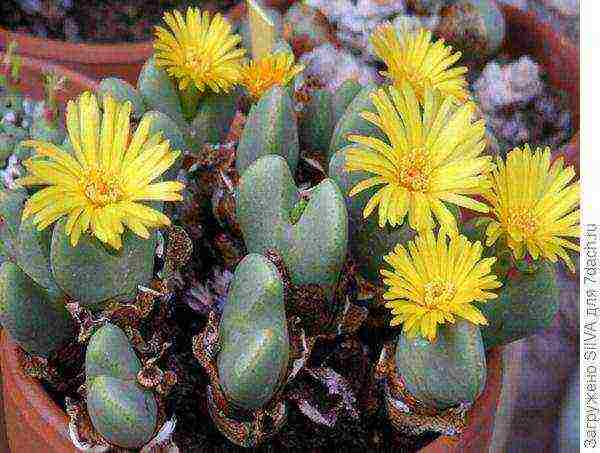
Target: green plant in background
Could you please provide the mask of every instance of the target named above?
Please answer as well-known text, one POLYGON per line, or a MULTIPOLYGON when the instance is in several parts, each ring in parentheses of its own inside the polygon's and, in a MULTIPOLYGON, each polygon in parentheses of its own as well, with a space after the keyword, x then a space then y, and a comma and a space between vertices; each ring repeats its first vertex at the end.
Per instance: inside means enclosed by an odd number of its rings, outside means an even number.
POLYGON ((65 78, 50 71, 42 74, 42 81, 44 89, 44 100, 37 104, 24 98, 19 87, 23 62, 17 52, 17 42, 10 42, 0 66, 0 114, 4 118, 0 123, 0 167, 4 167, 7 160, 13 154, 21 159, 28 157, 29 150, 19 144, 24 140, 30 138, 47 141, 57 144, 61 144, 65 137, 65 130, 60 117, 56 99, 57 95, 68 82, 65 78))
POLYGON ((8 95, 5 101, 16 103, 20 100, 21 96, 17 86, 20 79, 20 73, 22 65, 21 57, 17 53, 18 45, 15 41, 11 41, 8 46, 2 58, 2 66, 3 70, 0 76, 0 85, 4 88, 8 95))

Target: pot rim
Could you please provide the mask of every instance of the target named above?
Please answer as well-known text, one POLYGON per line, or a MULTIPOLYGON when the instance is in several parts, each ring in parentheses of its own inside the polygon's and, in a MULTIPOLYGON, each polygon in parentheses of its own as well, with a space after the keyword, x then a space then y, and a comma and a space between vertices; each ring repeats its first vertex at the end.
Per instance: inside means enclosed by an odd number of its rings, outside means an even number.
POLYGON ((11 340, 3 328, 0 334, 0 356, 2 360, 3 399, 5 404, 14 403, 18 394, 23 401, 22 405, 28 408, 36 408, 35 412, 25 411, 22 415, 30 421, 27 425, 43 436, 48 429, 59 434, 48 438, 55 445, 57 437, 64 439, 66 445, 70 444, 70 439, 68 433, 68 425, 69 421, 66 414, 48 395, 39 381, 26 375, 20 365, 18 358, 18 346, 11 340), (11 387, 13 391, 3 391, 11 387))
POLYGON ((7 43, 13 40, 23 47, 33 51, 31 55, 64 62, 81 63, 99 65, 110 63, 130 64, 144 62, 152 51, 152 41, 146 41, 135 43, 104 43, 100 44, 63 41, 56 39, 42 38, 26 33, 10 31, 0 27, 0 47, 5 47, 7 43))
MULTIPOLYGON (((99 82, 79 72, 49 61, 39 59, 31 56, 19 55, 22 63, 22 69, 36 73, 42 74, 43 72, 50 71, 66 76, 68 80, 73 83, 74 82, 73 90, 67 89, 61 93, 72 95, 71 91, 77 91, 78 93, 85 90, 95 90, 99 87, 99 82)), ((22 79, 19 85, 24 84, 22 79)), ((25 93, 26 97, 29 94, 25 93)))
MULTIPOLYGON (((21 46, 27 49, 33 57, 69 63, 79 63, 89 65, 120 64, 135 64, 144 63, 153 52, 153 40, 146 40, 138 42, 117 42, 111 43, 73 42, 56 39, 38 37, 28 33, 12 31, 0 26, 0 48, 6 47, 7 43, 14 39, 21 46)), ((244 12, 246 7, 245 0, 242 0, 223 15, 235 21, 240 18, 244 12)), ((288 7, 292 2, 288 0, 266 0, 265 4, 269 7, 283 9, 288 7)))

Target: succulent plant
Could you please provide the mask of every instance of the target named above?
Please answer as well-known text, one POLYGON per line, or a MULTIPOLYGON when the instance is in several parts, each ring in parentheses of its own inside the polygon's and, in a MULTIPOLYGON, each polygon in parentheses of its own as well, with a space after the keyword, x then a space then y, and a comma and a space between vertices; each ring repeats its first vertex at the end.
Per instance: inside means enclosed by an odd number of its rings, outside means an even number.
MULTIPOLYGON (((219 229, 230 229, 239 245, 232 257, 214 256, 234 272, 219 286, 218 301, 201 300, 204 330, 192 340, 193 354, 207 373, 200 379, 185 371, 185 392, 208 376, 206 408, 219 430, 238 446, 255 447, 285 424, 288 401, 298 403, 301 413, 331 428, 339 416, 320 416, 317 399, 307 404, 308 378, 325 383, 328 394, 355 418, 359 418, 353 385, 332 368, 308 368, 317 339, 338 341, 341 335, 351 338, 368 314, 387 337, 376 371, 367 366, 370 381, 381 380, 387 412, 394 426, 414 435, 429 431, 458 434, 466 411, 482 393, 487 379, 486 350, 523 338, 551 324, 559 305, 554 263, 560 258, 571 269, 579 218, 575 172, 560 161, 551 163, 549 150, 516 149, 494 162, 485 152, 485 123, 475 120, 475 108, 468 94, 465 67, 452 67, 460 55, 425 31, 398 30, 388 24, 377 28, 371 43, 386 67, 386 83, 365 85, 349 79, 334 92, 307 84, 296 93, 294 80, 303 70, 285 41, 280 13, 267 13, 249 0, 249 19, 242 32, 252 47, 250 62, 230 24, 223 17, 194 9, 165 14, 166 27, 157 27, 154 55, 144 64, 136 87, 114 77, 102 80, 96 97, 89 92, 67 106, 67 131, 56 119, 55 99, 49 94, 46 115, 27 130, 0 124, 0 160, 20 147, 35 149, 20 190, 0 190, 0 322, 25 351, 47 358, 74 339, 79 321, 79 342, 89 338, 84 364, 87 413, 96 432, 114 447, 141 450, 160 432, 159 426, 170 409, 141 379, 152 355, 164 345, 163 321, 179 307, 169 301, 174 286, 200 299, 211 299, 195 272, 206 263, 198 262, 186 270, 174 269, 171 239, 164 240, 152 230, 171 224, 162 202, 182 200, 183 183, 174 180, 179 174, 199 187, 219 180, 228 196, 226 221, 209 219, 207 238, 200 231, 195 240, 218 256, 219 229), (105 321, 118 312, 159 312, 157 320, 142 328, 105 321), (209 183, 182 167, 184 153, 199 166, 227 147, 222 166, 206 165, 213 174, 209 183), (314 177, 306 168, 315 153, 326 169, 314 177), (477 213, 477 219, 465 223, 461 209, 477 213), (79 314, 69 315, 65 302, 77 302, 79 314), (189 274, 199 279, 187 286, 189 274), (130 115, 137 129, 130 131, 130 115)), ((481 54, 494 52, 505 29, 488 2, 464 0, 455 5, 476 5, 477 23, 485 46, 473 51, 481 54)), ((312 24, 319 17, 298 4, 286 16, 288 35, 298 41, 288 22, 298 15, 312 24)), ((204 215, 218 217, 218 202, 186 220, 200 228, 204 215)), ((187 192, 185 214, 202 204, 187 192)), ((437 9, 441 2, 420 2, 424 10, 437 9)), ((193 248, 188 238, 184 248, 187 257, 193 248)), ((329 31, 316 29, 316 41, 329 31)), ((203 186, 202 197, 216 189, 203 186)))
POLYGON ((228 400, 238 407, 245 409, 259 409, 268 402, 283 383, 288 365, 290 350, 284 300, 284 287, 276 267, 262 255, 250 253, 237 266, 219 325, 219 341, 220 349, 217 360, 221 387, 228 400))
MULTIPOLYGON (((370 84, 363 88, 355 96, 348 105, 343 114, 337 122, 334 129, 327 156, 327 160, 329 163, 335 153, 351 143, 348 140, 348 136, 352 134, 358 134, 368 136, 380 137, 381 133, 378 128, 364 119, 361 115, 363 112, 373 110, 373 105, 370 96, 378 87, 374 84, 370 84)), ((340 98, 345 100, 341 103, 347 102, 347 98, 340 95, 340 98)), ((339 90, 344 89, 341 86, 339 90)))
POLYGON ((18 239, 21 215, 27 196, 26 191, 22 190, 11 191, 7 190, 0 190, 0 256, 5 260, 9 260, 16 262, 18 255, 18 239))
POLYGON ((136 296, 138 285, 147 286, 153 275, 156 241, 155 237, 147 240, 141 239, 129 232, 124 235, 122 248, 118 251, 112 250, 95 238, 82 237, 76 247, 72 246, 65 231, 65 220, 61 220, 54 228, 50 250, 53 276, 58 285, 72 298, 83 304, 95 307, 100 307, 110 301, 129 300, 136 296))
POLYGON ((324 154, 329 146, 335 125, 334 120, 334 114, 333 95, 328 91, 324 89, 318 89, 312 93, 311 98, 304 111, 299 129, 300 137, 300 141, 305 149, 309 151, 319 151, 324 154))
POLYGON ((157 428, 158 408, 155 398, 151 391, 142 387, 137 380, 137 376, 141 369, 141 364, 123 330, 111 324, 107 324, 94 333, 87 347, 85 363, 87 402, 87 409, 93 425, 98 432, 113 445, 133 449, 142 447, 151 439, 157 428))
POLYGON ((335 153, 330 160, 329 169, 329 175, 337 183, 345 197, 349 221, 349 248, 353 256, 361 257, 357 264, 362 276, 368 280, 375 282, 379 280, 379 273, 383 263, 383 256, 398 243, 405 243, 414 237, 415 232, 405 225, 399 228, 380 228, 375 218, 363 219, 363 210, 369 198, 375 194, 375 188, 364 192, 355 197, 349 197, 349 191, 368 175, 364 172, 349 172, 346 168, 346 152, 357 145, 350 144, 335 153))
MULTIPOLYGON (((108 78, 101 81, 98 91, 100 95, 107 94, 120 101, 132 102, 134 118, 141 119, 147 115, 153 117, 154 132, 161 131, 164 137, 170 140, 171 146, 184 152, 199 153, 203 144, 216 144, 225 140, 236 111, 240 92, 235 91, 230 94, 207 94, 195 102, 193 106, 185 107, 189 110, 185 114, 181 96, 173 82, 163 68, 157 66, 154 58, 150 58, 141 70, 136 88, 125 81, 117 78, 108 78)), ((168 177, 175 177, 181 165, 181 158, 169 171, 168 177)))
POLYGON ((275 249, 281 254, 295 284, 315 284, 322 285, 331 297, 346 257, 347 239, 347 213, 343 197, 336 183, 327 179, 311 190, 309 201, 302 199, 295 184, 287 162, 280 156, 268 155, 259 159, 243 173, 240 183, 237 204, 237 216, 249 252, 263 254, 269 249, 275 249))
POLYGON ((276 86, 266 93, 251 110, 241 136, 236 155, 236 167, 240 175, 257 160, 261 157, 268 155, 278 155, 285 158, 291 171, 296 172, 299 156, 299 143, 297 122, 292 101, 287 91, 281 87, 276 86))
POLYGON ((481 334, 479 327, 466 320, 459 320, 454 324, 440 328, 439 337, 433 344, 420 336, 409 340, 404 334, 400 335, 397 342, 395 359, 398 373, 403 377, 407 390, 417 399, 428 406, 440 410, 466 403, 473 403, 484 389, 486 377, 486 362, 481 334))
POLYGON ((0 114, 2 121, 0 121, 0 168, 4 167, 8 158, 14 155, 21 161, 29 156, 29 150, 21 146, 20 142, 29 138, 40 140, 56 144, 61 144, 65 137, 65 129, 60 117, 57 96, 67 82, 66 78, 52 71, 42 72, 41 81, 43 85, 44 99, 38 102, 24 96, 19 87, 21 72, 21 58, 17 52, 18 47, 16 43, 11 41, 0 65, 0 114))
POLYGON ((64 304, 64 300, 51 295, 30 278, 15 264, 11 262, 4 262, 0 268, 0 322, 14 341, 31 354, 47 358, 53 352, 58 350, 75 336, 75 327, 73 321, 64 304))
POLYGON ((332 102, 333 108, 333 124, 335 128, 342 116, 346 111, 351 102, 352 102, 362 89, 362 85, 353 79, 346 79, 333 94, 332 102))
POLYGON ((23 206, 28 196, 25 191, 0 191, 0 212, 4 220, 0 226, 0 234, 2 238, 2 253, 5 258, 16 264, 38 285, 51 295, 57 297, 66 295, 82 304, 99 308, 111 300, 125 300, 134 297, 139 285, 147 285, 153 275, 154 251, 156 247, 156 240, 141 240, 128 232, 120 251, 110 250, 97 239, 86 236, 82 237, 77 247, 73 247, 64 231, 65 220, 61 221, 52 229, 38 230, 29 219, 21 221, 23 206))
POLYGON ((552 265, 546 263, 533 270, 525 272, 517 271, 506 280, 503 290, 500 292, 498 301, 490 304, 486 304, 480 308, 490 323, 482 329, 483 341, 486 349, 510 343, 534 334, 539 331, 550 326, 557 314, 559 307, 559 293, 556 281, 556 271, 552 265))

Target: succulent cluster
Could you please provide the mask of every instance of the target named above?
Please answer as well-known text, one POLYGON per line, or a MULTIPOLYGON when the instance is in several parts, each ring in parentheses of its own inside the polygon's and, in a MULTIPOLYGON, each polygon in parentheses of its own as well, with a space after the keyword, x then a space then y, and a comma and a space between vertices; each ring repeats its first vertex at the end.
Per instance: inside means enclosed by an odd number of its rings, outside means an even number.
MULTIPOLYGON (((35 139, 23 143, 35 150, 18 190, 0 192, 0 251, 5 262, 0 271, 0 320, 13 339, 31 354, 47 357, 79 335, 65 302, 75 302, 94 313, 134 300, 140 288, 150 287, 154 275, 157 228, 170 225, 168 201, 181 201, 183 184, 175 180, 186 156, 196 161, 228 140, 236 141, 235 160, 219 179, 234 201, 232 228, 241 236, 247 253, 237 265, 222 310, 210 310, 205 329, 190 342, 208 377, 207 404, 215 425, 235 444, 253 447, 277 432, 285 424, 291 384, 308 362, 317 339, 354 333, 368 316, 392 333, 376 369, 392 425, 411 434, 429 430, 458 434, 466 411, 486 387, 486 350, 531 335, 551 322, 559 306, 554 264, 560 259, 572 267, 569 252, 578 250, 579 188, 573 169, 551 159, 550 150, 518 148, 495 160, 486 153, 485 124, 478 117, 462 68, 454 66, 461 55, 426 31, 399 31, 385 24, 374 32, 371 43, 386 67, 384 84, 363 86, 349 79, 333 93, 323 89, 310 90, 300 110, 292 81, 302 70, 272 20, 252 0, 249 4, 252 61, 248 61, 239 37, 224 18, 194 9, 165 14, 166 27, 156 28, 155 55, 144 65, 136 88, 115 77, 101 81, 97 95, 86 93, 67 107, 65 140, 35 139), (301 184, 298 176, 309 161, 323 173, 301 184), (235 116, 248 111, 240 134, 233 134, 235 116), (422 420, 451 420, 460 420, 443 429, 422 420)), ((158 395, 147 384, 148 361, 141 361, 132 335, 107 322, 89 338, 85 362, 86 411, 101 440, 125 448, 138 449, 155 437, 164 416, 158 395)))

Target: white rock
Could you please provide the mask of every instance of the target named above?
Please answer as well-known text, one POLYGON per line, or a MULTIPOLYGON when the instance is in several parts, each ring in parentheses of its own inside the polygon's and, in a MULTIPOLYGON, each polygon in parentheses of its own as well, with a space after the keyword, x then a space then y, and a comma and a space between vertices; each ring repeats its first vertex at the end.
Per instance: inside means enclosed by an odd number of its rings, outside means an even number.
POLYGON ((515 62, 500 66, 497 62, 488 63, 475 83, 474 88, 482 109, 488 112, 516 103, 525 103, 541 93, 543 86, 540 76, 540 66, 527 56, 523 56, 515 62))
POLYGON ((336 48, 330 43, 326 43, 303 55, 299 60, 307 67, 303 73, 303 77, 315 77, 325 83, 327 89, 333 92, 347 79, 353 79, 364 85, 377 79, 377 74, 374 68, 369 66, 346 50, 336 48))

